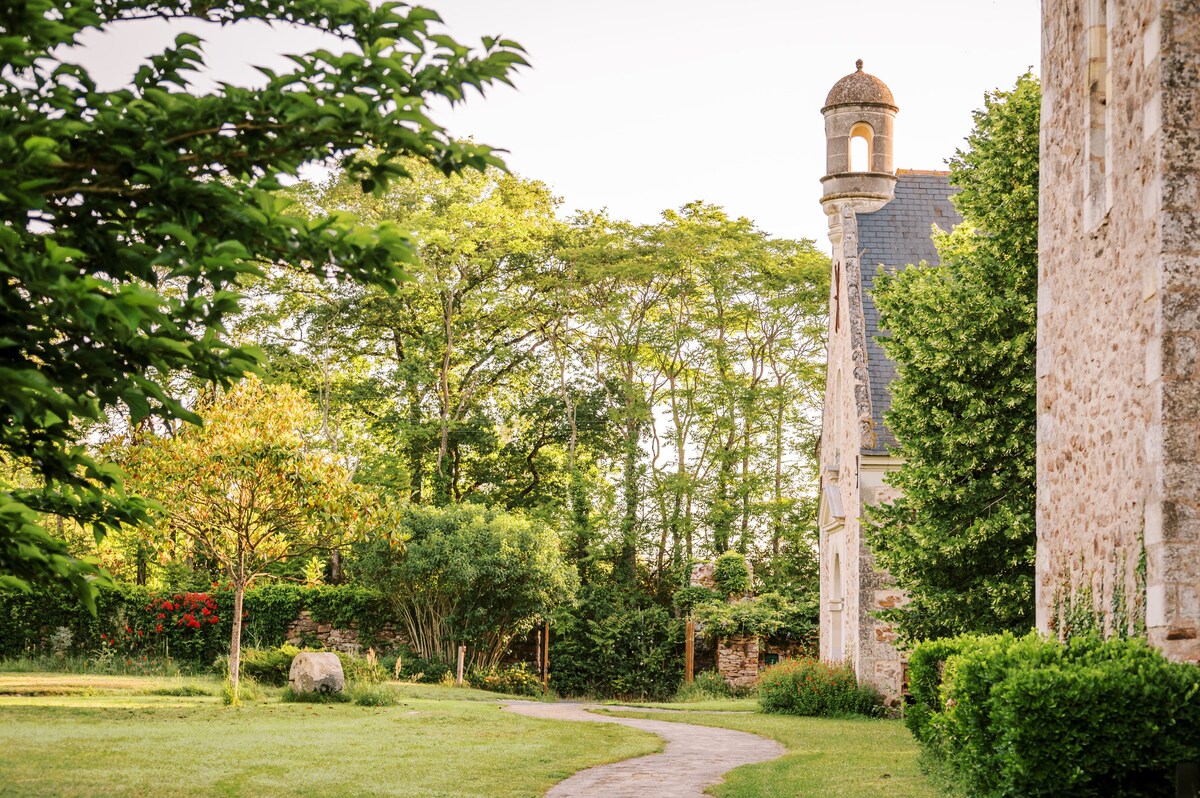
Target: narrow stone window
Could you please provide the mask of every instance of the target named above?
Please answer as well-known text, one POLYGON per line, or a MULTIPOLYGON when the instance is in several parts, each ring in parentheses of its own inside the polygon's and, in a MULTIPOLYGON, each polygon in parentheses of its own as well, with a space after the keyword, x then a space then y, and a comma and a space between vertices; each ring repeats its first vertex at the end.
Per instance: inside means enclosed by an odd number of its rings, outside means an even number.
POLYGON ((873 132, 870 126, 864 123, 858 123, 850 130, 850 140, 849 155, 850 159, 849 172, 872 172, 871 157, 871 141, 873 132))
POLYGON ((1090 230, 1098 226, 1111 207, 1111 141, 1110 108, 1111 74, 1110 44, 1111 18, 1108 7, 1110 0, 1086 0, 1084 16, 1087 90, 1084 131, 1085 135, 1084 149, 1086 160, 1084 211, 1085 227, 1090 230))

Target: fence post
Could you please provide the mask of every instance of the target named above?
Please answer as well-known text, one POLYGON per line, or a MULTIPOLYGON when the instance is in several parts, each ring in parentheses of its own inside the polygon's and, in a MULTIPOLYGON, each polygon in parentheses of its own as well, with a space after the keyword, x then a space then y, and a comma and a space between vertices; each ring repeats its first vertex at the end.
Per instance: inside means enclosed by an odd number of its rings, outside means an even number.
POLYGON ((465 645, 459 645, 457 652, 457 664, 456 685, 461 687, 463 685, 465 652, 466 648, 465 645))
POLYGON ((543 658, 542 665, 543 687, 543 692, 548 694, 549 672, 549 657, 550 635, 550 625, 548 619, 544 623, 544 644, 542 652, 543 658))
POLYGON ((689 614, 686 624, 685 653, 685 684, 692 684, 694 677, 694 622, 689 614))

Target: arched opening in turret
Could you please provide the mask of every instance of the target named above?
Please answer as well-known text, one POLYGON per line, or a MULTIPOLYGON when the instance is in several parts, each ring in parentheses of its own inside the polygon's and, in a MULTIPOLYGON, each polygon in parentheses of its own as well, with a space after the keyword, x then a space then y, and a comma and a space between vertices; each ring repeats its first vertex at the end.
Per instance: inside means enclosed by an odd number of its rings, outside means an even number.
POLYGON ((871 159, 873 147, 872 147, 874 132, 870 125, 861 121, 850 129, 849 156, 849 172, 867 172, 872 171, 871 159))

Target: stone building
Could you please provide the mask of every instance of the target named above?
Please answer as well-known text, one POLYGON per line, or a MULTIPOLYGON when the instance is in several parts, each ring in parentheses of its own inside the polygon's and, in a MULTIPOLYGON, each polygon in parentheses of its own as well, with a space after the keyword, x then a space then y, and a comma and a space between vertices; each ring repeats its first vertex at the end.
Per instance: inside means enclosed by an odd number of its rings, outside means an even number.
POLYGON ((1144 634, 1171 657, 1200 661, 1200 121, 1200 9, 1194 0, 1044 0, 1038 348, 1038 487, 1037 622, 1040 629, 1060 633, 1094 624, 1105 631, 1144 634))
POLYGON ((836 82, 824 106, 827 144, 827 164, 822 203, 828 217, 832 256, 826 387, 820 450, 821 488, 819 512, 821 572, 820 655, 827 660, 850 660, 859 676, 895 698, 902 690, 903 668, 892 629, 875 617, 874 612, 903 600, 886 575, 877 571, 862 534, 865 507, 895 497, 882 478, 902 462, 888 448, 896 443, 882 420, 890 404, 889 384, 895 375, 895 365, 885 356, 876 340, 882 333, 871 292, 879 268, 892 270, 923 261, 936 265, 938 257, 931 238, 933 224, 946 231, 961 220, 950 201, 951 190, 945 172, 893 170, 893 120, 898 110, 888 86, 863 70, 859 60, 858 70, 836 82))

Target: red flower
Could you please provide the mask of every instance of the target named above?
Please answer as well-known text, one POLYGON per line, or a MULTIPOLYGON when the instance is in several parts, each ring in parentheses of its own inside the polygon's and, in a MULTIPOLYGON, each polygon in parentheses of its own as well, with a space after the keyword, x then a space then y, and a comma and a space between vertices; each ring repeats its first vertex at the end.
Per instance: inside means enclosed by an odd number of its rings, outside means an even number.
POLYGON ((131 659, 127 659, 126 662, 127 665, 131 665, 132 664, 132 660, 131 659))
POLYGON ((125 630, 127 634, 132 634, 133 630, 130 626, 125 626, 125 630))
POLYGON ((102 633, 100 636, 101 640, 105 640, 107 639, 107 635, 102 633))
POLYGON ((210 624, 214 624, 218 623, 218 619, 219 620, 217 616, 210 616, 209 620, 210 624))
POLYGON ((174 605, 167 601, 164 601, 162 605, 162 609, 169 611, 173 611, 176 609, 174 605))
POLYGON ((211 586, 215 589, 219 588, 218 587, 218 582, 214 581, 211 586))
POLYGON ((144 636, 144 631, 140 629, 138 631, 138 636, 144 636))
POLYGON ((204 607, 201 611, 203 615, 210 615, 211 613, 210 609, 208 607, 204 607))
POLYGON ((160 633, 160 635, 163 631, 163 626, 161 623, 157 624, 155 629, 156 633, 160 633))
POLYGON ((157 619, 162 620, 166 617, 164 613, 161 613, 157 614, 157 619))

